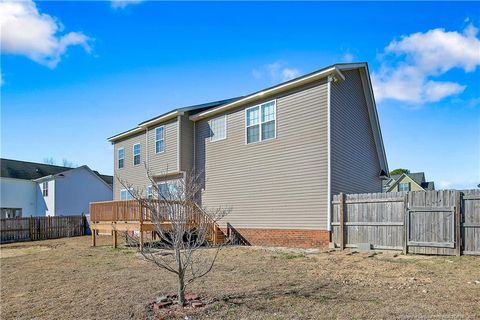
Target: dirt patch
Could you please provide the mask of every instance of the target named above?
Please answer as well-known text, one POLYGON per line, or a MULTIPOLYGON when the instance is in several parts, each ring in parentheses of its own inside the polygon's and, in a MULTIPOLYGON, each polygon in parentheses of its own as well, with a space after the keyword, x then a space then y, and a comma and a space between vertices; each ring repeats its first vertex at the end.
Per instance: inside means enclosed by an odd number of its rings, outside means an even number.
MULTIPOLYGON (((199 294, 205 306, 196 310, 192 309, 164 315, 168 318, 217 319, 300 319, 338 318, 342 319, 393 318, 434 318, 471 319, 480 318, 480 273, 480 257, 455 257, 407 256, 384 253, 373 255, 368 253, 324 252, 305 250, 253 247, 231 247, 222 251, 213 272, 187 289, 199 294)), ((0 246, 1 258, 1 311, 3 319, 75 319, 79 318, 126 319, 158 319, 160 315, 147 307, 156 297, 175 292, 176 284, 171 275, 144 261, 129 248, 112 249, 110 237, 98 237, 100 246, 92 248, 88 236, 0 246)))

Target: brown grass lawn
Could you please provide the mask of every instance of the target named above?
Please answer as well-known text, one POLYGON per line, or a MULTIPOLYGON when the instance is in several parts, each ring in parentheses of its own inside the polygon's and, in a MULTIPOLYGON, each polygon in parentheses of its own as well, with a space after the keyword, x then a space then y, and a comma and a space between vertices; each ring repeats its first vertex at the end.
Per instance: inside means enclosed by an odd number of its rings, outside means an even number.
MULTIPOLYGON (((249 247, 231 247, 223 250, 212 273, 190 287, 188 291, 199 293, 208 303, 204 309, 184 311, 192 319, 359 319, 363 318, 404 319, 453 319, 480 318, 480 283, 480 257, 465 257, 395 256, 389 252, 370 257, 363 253, 348 255, 344 252, 312 253, 308 251, 249 247)), ((92 248, 89 236, 5 245, 0 247, 1 279, 1 319, 127 319, 162 318, 145 306, 157 295, 175 292, 175 282, 171 275, 158 269, 130 250, 110 248, 110 237, 100 237, 101 246, 92 248)))

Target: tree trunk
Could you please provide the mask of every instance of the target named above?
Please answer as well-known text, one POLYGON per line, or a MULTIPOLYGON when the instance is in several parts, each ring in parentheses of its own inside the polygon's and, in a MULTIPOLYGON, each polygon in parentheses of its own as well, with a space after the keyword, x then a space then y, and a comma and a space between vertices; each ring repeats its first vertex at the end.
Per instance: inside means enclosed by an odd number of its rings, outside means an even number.
POLYGON ((185 291, 184 278, 184 270, 182 261, 181 257, 181 253, 179 249, 175 247, 175 256, 177 264, 178 276, 178 304, 181 306, 185 306, 185 294, 184 289, 185 291))
POLYGON ((181 306, 185 306, 186 303, 185 298, 185 292, 184 279, 184 275, 182 274, 178 274, 178 304, 181 306))

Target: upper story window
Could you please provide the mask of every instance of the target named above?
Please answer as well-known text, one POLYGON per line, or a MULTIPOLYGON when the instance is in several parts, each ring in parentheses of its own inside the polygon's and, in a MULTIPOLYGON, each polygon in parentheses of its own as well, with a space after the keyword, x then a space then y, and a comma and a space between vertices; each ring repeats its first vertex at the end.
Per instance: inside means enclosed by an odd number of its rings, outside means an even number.
POLYGON ((141 160, 141 145, 139 144, 134 144, 133 147, 133 165, 135 166, 140 164, 141 160))
POLYGON ((48 195, 48 182, 43 182, 42 185, 42 195, 45 197, 49 196, 48 195))
POLYGON ((216 141, 226 139, 226 115, 224 115, 210 120, 209 122, 209 126, 211 131, 210 141, 216 141))
POLYGON ((400 193, 402 191, 410 191, 410 183, 406 182, 408 183, 399 183, 399 189, 400 193))
POLYGON ((164 139, 165 131, 165 126, 162 126, 155 129, 155 151, 157 154, 160 153, 164 152, 165 148, 165 143, 164 139))
POLYGON ((118 152, 118 168, 120 169, 124 167, 124 150, 123 148, 119 148, 117 152, 118 152))
POLYGON ((246 109, 246 143, 248 144, 275 138, 276 136, 276 101, 271 101, 246 109))

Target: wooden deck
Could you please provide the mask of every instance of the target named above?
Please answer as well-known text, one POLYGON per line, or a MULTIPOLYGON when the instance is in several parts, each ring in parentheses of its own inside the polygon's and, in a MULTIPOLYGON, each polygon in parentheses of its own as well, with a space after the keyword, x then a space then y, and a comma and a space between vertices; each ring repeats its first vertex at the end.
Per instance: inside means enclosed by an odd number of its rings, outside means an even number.
MULTIPOLYGON (((145 232, 150 233, 153 240, 155 237, 156 226, 152 221, 152 216, 148 208, 144 207, 136 200, 126 200, 122 201, 112 201, 96 202, 90 203, 90 227, 92 231, 92 245, 96 246, 96 238, 99 232, 106 232, 112 235, 113 246, 117 247, 118 232, 131 231, 135 231, 139 232, 140 250, 143 250, 145 232)), ((213 244, 219 244, 223 242, 225 238, 223 233, 216 223, 208 222, 211 226, 207 240, 213 244)), ((191 219, 190 224, 192 228, 199 224, 199 219, 205 220, 209 218, 202 213, 200 208, 194 206, 191 208, 197 208, 190 213, 191 219)), ((158 209, 160 213, 164 211, 165 217, 160 224, 162 229, 168 230, 173 223, 167 219, 167 208, 162 209, 162 204, 159 203, 158 209)), ((175 203, 173 202, 168 205, 183 205, 180 203, 175 203)))

